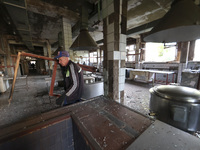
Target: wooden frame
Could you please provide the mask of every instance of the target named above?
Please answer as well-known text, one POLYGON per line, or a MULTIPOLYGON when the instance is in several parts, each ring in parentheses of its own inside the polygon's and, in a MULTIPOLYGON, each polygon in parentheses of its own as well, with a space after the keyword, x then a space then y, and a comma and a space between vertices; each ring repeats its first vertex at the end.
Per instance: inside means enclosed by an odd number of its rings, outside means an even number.
MULTIPOLYGON (((53 94, 54 86, 56 75, 57 66, 58 64, 56 60, 48 57, 38 55, 30 53, 20 52, 18 52, 16 63, 15 67, 13 80, 12 87, 10 93, 9 99, 8 101, 10 105, 13 95, 14 89, 17 76, 17 71, 19 67, 19 64, 21 56, 28 56, 37 58, 42 59, 48 60, 50 61, 54 61, 54 65, 52 77, 50 89, 49 96, 54 96, 58 97, 61 96, 57 94, 53 94)), ((96 72, 96 69, 98 68, 89 66, 78 64, 83 70, 92 72, 96 72)))
POLYGON ((16 63, 15 67, 13 80, 12 87, 10 93, 9 99, 8 101, 10 105, 13 95, 14 89, 17 76, 17 71, 19 67, 19 63, 21 58, 21 56, 28 56, 37 58, 41 59, 50 60, 48 61, 52 61, 56 62, 54 64, 53 74, 52 77, 50 90, 49 95, 52 96, 58 96, 60 95, 53 94, 54 85, 55 81, 57 66, 57 61, 51 58, 47 57, 34 54, 22 52, 18 52, 16 63))

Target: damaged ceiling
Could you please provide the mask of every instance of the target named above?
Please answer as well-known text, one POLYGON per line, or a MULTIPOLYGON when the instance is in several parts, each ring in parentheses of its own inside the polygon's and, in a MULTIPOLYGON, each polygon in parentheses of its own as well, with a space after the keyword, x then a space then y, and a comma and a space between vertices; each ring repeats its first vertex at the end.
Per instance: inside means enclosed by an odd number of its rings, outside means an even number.
MULTIPOLYGON (((80 8, 83 2, 83 0, 40 0, 3 0, 0 5, 1 9, 0 14, 3 21, 1 21, 0 26, 1 28, 0 33, 4 34, 7 32, 11 34, 18 34, 21 36, 22 40, 29 49, 33 49, 33 45, 39 42, 47 40, 53 45, 58 41, 58 33, 62 30, 62 26, 61 21, 62 17, 66 18, 72 26, 73 35, 74 39, 79 32, 80 22, 79 24, 80 16, 80 8), (6 25, 7 31, 3 30, 6 25)), ((163 17, 169 9, 171 4, 173 0, 128 0, 127 27, 127 36, 130 37, 136 38, 139 34, 150 31, 150 30, 157 22, 157 20, 163 17)), ((102 41, 103 37, 103 30, 102 25, 101 10, 98 15, 98 5, 100 6, 101 1, 97 0, 87 0, 89 19, 89 23, 88 27, 91 35, 95 41, 102 41)))

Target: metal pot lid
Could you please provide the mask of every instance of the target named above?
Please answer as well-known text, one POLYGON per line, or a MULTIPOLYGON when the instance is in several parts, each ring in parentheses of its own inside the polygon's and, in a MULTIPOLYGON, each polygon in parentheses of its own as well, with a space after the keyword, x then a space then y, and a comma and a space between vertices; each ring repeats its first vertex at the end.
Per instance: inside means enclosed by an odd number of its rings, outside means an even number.
POLYGON ((166 98, 170 100, 174 100, 182 102, 196 103, 200 103, 200 91, 196 89, 188 87, 181 86, 167 85, 159 85, 161 86, 156 86, 150 89, 151 94, 152 93, 155 92, 155 94, 161 97, 166 98))

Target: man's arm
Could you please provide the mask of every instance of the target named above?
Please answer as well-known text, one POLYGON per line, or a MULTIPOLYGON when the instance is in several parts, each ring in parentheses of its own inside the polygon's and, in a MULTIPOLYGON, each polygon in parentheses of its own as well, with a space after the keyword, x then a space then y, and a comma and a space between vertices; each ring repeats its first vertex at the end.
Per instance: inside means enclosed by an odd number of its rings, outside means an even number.
POLYGON ((79 79, 77 70, 76 70, 74 65, 71 63, 69 66, 70 68, 72 79, 73 84, 66 90, 66 96, 68 97, 75 93, 77 90, 79 86, 79 79))

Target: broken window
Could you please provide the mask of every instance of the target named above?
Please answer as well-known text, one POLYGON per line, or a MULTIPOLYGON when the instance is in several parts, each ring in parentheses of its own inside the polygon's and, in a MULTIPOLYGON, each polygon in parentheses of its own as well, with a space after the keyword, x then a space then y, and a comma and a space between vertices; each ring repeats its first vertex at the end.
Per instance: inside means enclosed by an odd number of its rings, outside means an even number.
POLYGON ((177 48, 176 47, 176 43, 152 43, 148 42, 147 44, 146 42, 146 50, 145 57, 145 61, 154 62, 164 62, 173 61, 175 60, 177 48))
POLYGON ((131 45, 126 47, 127 53, 126 61, 129 62, 134 62, 135 60, 135 47, 136 49, 135 45, 131 45))

